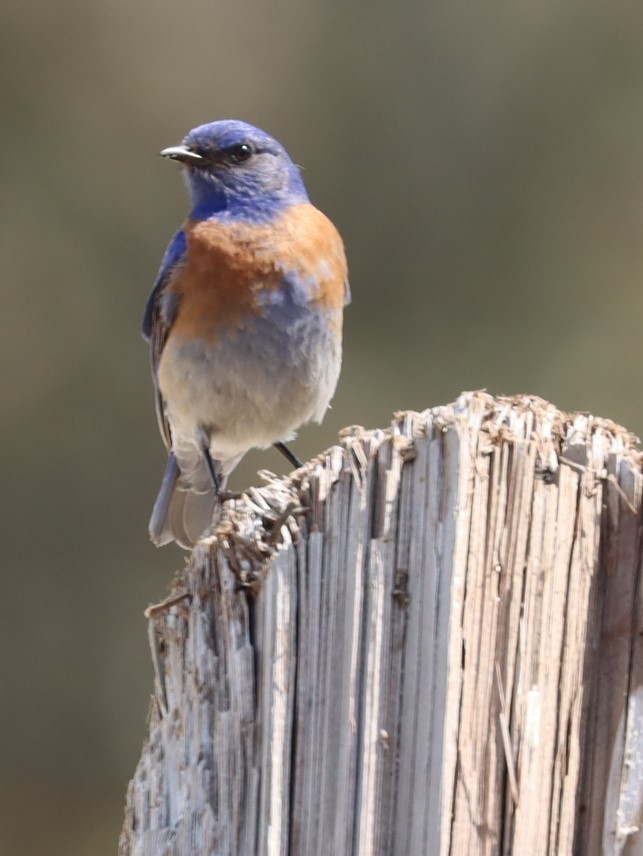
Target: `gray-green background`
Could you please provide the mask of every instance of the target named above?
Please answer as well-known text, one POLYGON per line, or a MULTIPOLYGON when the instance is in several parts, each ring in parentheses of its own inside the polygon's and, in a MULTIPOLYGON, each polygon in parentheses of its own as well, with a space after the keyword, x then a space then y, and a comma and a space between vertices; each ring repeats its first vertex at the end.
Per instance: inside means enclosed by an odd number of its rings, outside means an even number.
MULTIPOLYGON (((2 242, 2 597, 0 607, 0 853, 9 856, 101 856, 115 852, 125 790, 140 751, 151 684, 143 608, 162 597, 184 554, 172 547, 157 552, 147 542, 146 525, 165 459, 154 418, 146 348, 138 334, 142 308, 166 242, 187 209, 178 168, 155 155, 197 123, 230 116, 265 127, 284 142, 304 171, 313 200, 335 220, 348 246, 354 302, 347 315, 344 370, 333 408, 322 427, 305 429, 296 447, 303 458, 330 444, 343 424, 386 425, 392 410, 444 404, 464 389, 536 393, 567 409, 591 410, 643 432, 640 329, 643 312, 643 7, 640 3, 534 0, 524 3, 277 1, 67 0, 61 3, 8 1, 1 11, 0 59, 4 99, 0 132, 2 242)), ((284 469, 275 452, 251 454, 233 481, 237 488, 256 480, 257 468, 284 469)))

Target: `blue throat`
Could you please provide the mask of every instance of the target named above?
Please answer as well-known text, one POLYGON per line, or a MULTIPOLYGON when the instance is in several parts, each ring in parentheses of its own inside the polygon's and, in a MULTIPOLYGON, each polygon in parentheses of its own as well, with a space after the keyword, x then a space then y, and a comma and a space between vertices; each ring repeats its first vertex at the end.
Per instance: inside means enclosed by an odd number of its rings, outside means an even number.
POLYGON ((190 187, 193 206, 190 215, 192 219, 201 220, 215 216, 219 219, 228 221, 245 222, 259 225, 271 222, 290 206, 308 202, 308 195, 297 173, 292 180, 289 188, 270 193, 264 190, 260 192, 253 192, 252 188, 235 189, 190 177, 190 187))

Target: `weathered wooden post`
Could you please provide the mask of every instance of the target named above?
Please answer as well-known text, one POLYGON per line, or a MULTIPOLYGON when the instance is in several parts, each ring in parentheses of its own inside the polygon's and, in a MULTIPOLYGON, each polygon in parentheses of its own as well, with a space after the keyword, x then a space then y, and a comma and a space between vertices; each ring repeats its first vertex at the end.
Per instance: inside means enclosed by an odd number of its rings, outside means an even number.
POLYGON ((148 739, 128 793, 120 856, 383 854, 397 856, 643 854, 643 661, 641 567, 642 472, 636 439, 610 421, 561 413, 541 399, 466 393, 454 405, 399 415, 389 431, 347 430, 337 445, 290 476, 228 503, 214 534, 198 546, 168 601, 148 610, 156 678, 148 739))

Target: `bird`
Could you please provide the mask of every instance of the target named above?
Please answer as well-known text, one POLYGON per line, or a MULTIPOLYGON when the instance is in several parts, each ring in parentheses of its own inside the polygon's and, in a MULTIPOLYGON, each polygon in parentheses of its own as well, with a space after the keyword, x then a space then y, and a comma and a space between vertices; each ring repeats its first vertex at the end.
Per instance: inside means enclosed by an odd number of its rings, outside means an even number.
POLYGON ((226 498, 227 478, 248 450, 276 446, 294 467, 301 463, 286 444, 303 424, 322 421, 336 389, 341 367, 343 311, 351 297, 344 243, 334 224, 310 202, 300 171, 280 142, 259 128, 239 120, 224 119, 190 129, 181 144, 162 149, 160 155, 181 164, 192 204, 187 218, 169 243, 145 308, 142 331, 149 344, 158 425, 168 453, 167 465, 149 523, 150 540, 158 546, 173 542, 190 550, 211 526, 217 506, 226 498))

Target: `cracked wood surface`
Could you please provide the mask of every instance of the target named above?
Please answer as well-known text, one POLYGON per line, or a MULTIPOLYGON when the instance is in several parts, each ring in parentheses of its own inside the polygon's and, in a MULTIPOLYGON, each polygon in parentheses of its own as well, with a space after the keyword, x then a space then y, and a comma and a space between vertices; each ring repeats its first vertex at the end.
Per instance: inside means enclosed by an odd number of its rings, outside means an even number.
POLYGON ((120 856, 281 856, 504 854, 543 856, 643 853, 642 814, 643 770, 643 655, 641 589, 641 457, 634 437, 608 420, 561 412, 537 397, 494 398, 484 393, 465 393, 452 405, 397 416, 390 430, 346 429, 337 445, 283 480, 267 475, 267 485, 228 502, 212 534, 198 545, 167 601, 147 610, 155 680, 147 743, 129 788, 120 856))

